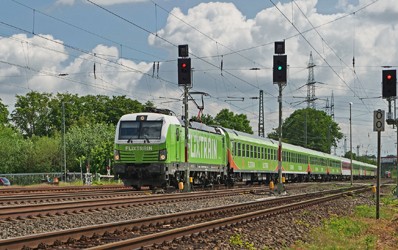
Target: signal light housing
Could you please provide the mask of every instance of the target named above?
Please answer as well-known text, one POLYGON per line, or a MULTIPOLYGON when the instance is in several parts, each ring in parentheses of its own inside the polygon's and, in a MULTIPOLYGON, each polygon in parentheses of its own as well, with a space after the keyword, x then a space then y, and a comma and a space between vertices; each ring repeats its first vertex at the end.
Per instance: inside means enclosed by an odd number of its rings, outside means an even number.
POLYGON ((281 83, 286 83, 287 81, 287 55, 274 55, 273 58, 273 82, 274 84, 281 83))
POLYGON ((179 58, 178 61, 178 85, 181 86, 190 86, 192 85, 191 80, 191 58, 179 58))
POLYGON ((384 98, 395 97, 396 95, 396 70, 383 70, 382 73, 382 97, 384 98))

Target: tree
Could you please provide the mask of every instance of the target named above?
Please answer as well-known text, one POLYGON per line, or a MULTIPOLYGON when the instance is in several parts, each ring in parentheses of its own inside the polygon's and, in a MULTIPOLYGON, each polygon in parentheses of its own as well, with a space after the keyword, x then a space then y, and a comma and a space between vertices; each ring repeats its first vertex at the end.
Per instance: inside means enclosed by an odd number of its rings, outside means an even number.
POLYGON ((0 125, 4 125, 8 124, 8 117, 9 113, 7 109, 7 106, 3 104, 1 98, 0 99, 0 125))
POLYGON ((211 126, 216 125, 214 119, 211 115, 207 114, 206 115, 202 114, 201 115, 200 119, 199 120, 197 116, 192 116, 190 120, 198 122, 200 122, 209 126, 211 126))
POLYGON ((28 171, 32 173, 37 172, 58 172, 62 169, 61 166, 63 166, 62 149, 60 142, 59 136, 50 137, 44 136, 40 137, 34 136, 27 140, 31 142, 31 146, 28 153, 29 157, 28 167, 28 171))
POLYGON ((17 100, 15 106, 15 110, 11 113, 12 120, 17 128, 25 135, 29 137, 33 135, 41 136, 50 134, 51 126, 49 120, 49 108, 48 104, 52 95, 48 93, 40 93, 35 91, 31 91, 24 96, 17 95, 17 100))
POLYGON ((28 149, 30 145, 29 141, 23 138, 22 134, 18 131, 13 128, 0 125, 0 157, 1 161, 0 168, 0 173, 19 173, 28 172, 27 163, 29 159, 28 149))
POLYGON ((146 105, 143 105, 139 102, 135 100, 130 99, 125 96, 113 96, 113 98, 108 102, 106 111, 108 116, 107 117, 106 123, 116 125, 121 116, 125 114, 131 113, 142 112, 144 109, 144 107, 151 107, 155 106, 149 101, 144 104, 146 105))
POLYGON ((220 125, 223 127, 233 129, 238 131, 245 132, 251 134, 253 133, 249 120, 248 120, 246 115, 242 114, 235 114, 227 109, 222 109, 216 116, 214 120, 215 123, 220 125))
MULTIPOLYGON (((337 141, 343 137, 343 135, 340 131, 340 128, 337 123, 333 121, 332 117, 326 114, 326 112, 309 108, 297 110, 290 115, 282 124, 282 140, 288 143, 301 146, 330 154, 331 147, 337 145, 337 141)), ((278 140, 278 129, 276 128, 273 133, 268 134, 268 137, 273 139, 278 140)))
MULTIPOLYGON (((242 114, 235 114, 227 109, 223 109, 217 114, 215 118, 214 118, 210 115, 204 115, 202 114, 200 122, 210 126, 214 125, 218 125, 227 128, 233 129, 239 131, 248 133, 253 134, 252 128, 251 128, 249 120, 248 120, 246 115, 242 114)), ((197 117, 192 117, 192 121, 193 120, 197 121, 197 117)))
POLYGON ((98 124, 87 124, 84 126, 72 126, 66 135, 66 149, 68 158, 67 159, 67 167, 69 171, 80 171, 80 167, 76 159, 86 159, 94 171, 104 173, 105 167, 108 163, 109 159, 113 159, 113 143, 115 130, 115 126, 102 123, 98 124))

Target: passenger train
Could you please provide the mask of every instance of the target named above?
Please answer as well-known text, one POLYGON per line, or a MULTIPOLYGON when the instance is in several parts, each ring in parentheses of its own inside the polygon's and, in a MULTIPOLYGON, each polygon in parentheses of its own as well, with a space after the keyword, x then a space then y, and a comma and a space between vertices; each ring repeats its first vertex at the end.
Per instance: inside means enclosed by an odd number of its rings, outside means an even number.
MULTIPOLYGON (((194 185, 201 185, 206 186, 216 184, 232 185, 237 182, 254 183, 267 183, 272 180, 278 182, 278 162, 277 158, 278 142, 273 140, 217 126, 212 127, 198 122, 190 122, 188 130, 188 144, 185 143, 185 127, 184 122, 175 116, 158 113, 135 113, 123 115, 116 126, 114 152, 114 169, 115 178, 120 178, 126 186, 130 186, 139 190, 143 185, 154 189, 159 188, 178 187, 178 183, 190 181, 194 185)), ((343 158, 293 145, 282 143, 282 173, 286 181, 306 181, 317 180, 322 181, 351 179, 351 164, 349 159, 343 158)), ((355 179, 364 178, 375 178, 377 166, 353 160, 353 175, 355 179)))

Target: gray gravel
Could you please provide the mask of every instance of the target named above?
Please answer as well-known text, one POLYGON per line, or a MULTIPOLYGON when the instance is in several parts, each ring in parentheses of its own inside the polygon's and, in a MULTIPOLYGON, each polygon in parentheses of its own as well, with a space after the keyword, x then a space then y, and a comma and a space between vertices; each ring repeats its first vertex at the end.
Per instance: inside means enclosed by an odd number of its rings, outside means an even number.
MULTIPOLYGON (((280 215, 274 219, 265 221, 260 221, 214 234, 212 238, 203 237, 195 239, 196 244, 189 243, 185 246, 179 244, 179 246, 171 247, 177 249, 235 249, 228 244, 230 237, 238 234, 242 236, 244 240, 254 244, 259 249, 264 249, 264 245, 272 249, 280 249, 293 243, 298 240, 305 241, 305 236, 311 226, 317 226, 321 221, 320 219, 328 217, 331 214, 342 214, 349 213, 356 204, 371 204, 374 202, 368 197, 359 197, 355 198, 345 198, 338 201, 334 201, 324 206, 312 207, 310 214, 305 210, 289 214, 280 215)), ((73 228, 126 220, 198 209, 251 201, 269 196, 269 192, 265 192, 264 195, 245 194, 236 196, 204 200, 136 207, 114 210, 110 210, 86 214, 76 214, 19 221, 19 220, 4 222, 0 234, 1 239, 9 238, 73 228)), ((297 188, 293 185, 288 185, 288 193, 291 194, 316 191, 334 188, 337 188, 333 185, 313 184, 306 188, 297 188)), ((264 189, 268 191, 268 187, 264 189)))

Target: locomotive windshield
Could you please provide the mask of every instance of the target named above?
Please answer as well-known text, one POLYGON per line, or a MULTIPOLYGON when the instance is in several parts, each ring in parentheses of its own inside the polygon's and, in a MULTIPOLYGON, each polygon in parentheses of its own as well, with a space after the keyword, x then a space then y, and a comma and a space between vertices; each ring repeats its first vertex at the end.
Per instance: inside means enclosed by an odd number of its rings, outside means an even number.
POLYGON ((161 121, 121 121, 120 123, 119 134, 119 139, 124 140, 144 139, 145 140, 156 139, 160 139, 161 137, 161 131, 163 122, 161 121))

